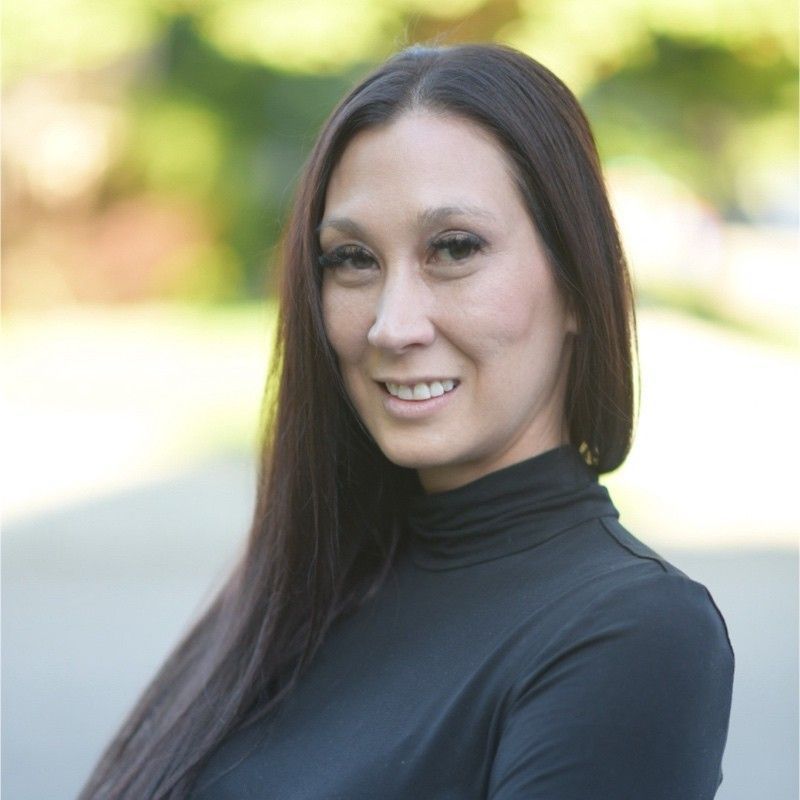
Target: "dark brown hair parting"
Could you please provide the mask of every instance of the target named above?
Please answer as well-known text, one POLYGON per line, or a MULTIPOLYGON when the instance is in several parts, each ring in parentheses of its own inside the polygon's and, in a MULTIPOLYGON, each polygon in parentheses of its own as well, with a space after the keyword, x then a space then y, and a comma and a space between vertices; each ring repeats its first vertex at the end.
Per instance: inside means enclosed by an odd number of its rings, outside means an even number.
POLYGON ((550 259, 558 284, 576 312, 579 328, 573 350, 565 409, 571 441, 598 474, 621 465, 630 447, 633 422, 633 357, 635 325, 631 286, 589 125, 573 94, 546 68, 520 52, 496 44, 408 48, 381 65, 350 92, 333 111, 317 139, 296 192, 293 212, 284 236, 278 331, 269 378, 255 508, 246 548, 213 600, 161 667, 105 751, 80 795, 80 800, 185 798, 209 755, 228 734, 272 711, 290 691, 319 647, 332 621, 358 607, 379 588, 401 543, 401 518, 408 493, 418 486, 415 473, 388 462, 359 421, 347 397, 323 326, 317 232, 330 175, 351 137, 367 127, 385 124, 406 110, 423 109, 457 115, 477 123, 493 135, 516 168, 518 184, 550 259))

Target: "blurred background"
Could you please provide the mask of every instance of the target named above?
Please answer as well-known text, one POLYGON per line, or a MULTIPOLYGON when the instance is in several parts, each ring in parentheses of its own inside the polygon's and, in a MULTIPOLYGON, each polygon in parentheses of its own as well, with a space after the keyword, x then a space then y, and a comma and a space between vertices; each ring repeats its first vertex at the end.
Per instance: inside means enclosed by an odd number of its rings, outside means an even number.
POLYGON ((335 101, 376 62, 411 42, 499 41, 518 47, 552 68, 578 95, 592 123, 634 276, 638 298, 641 395, 636 441, 626 465, 605 479, 631 531, 709 589, 725 616, 736 656, 734 702, 719 798, 789 800, 798 796, 798 604, 797 417, 799 370, 797 5, 791 0, 665 0, 244 0, 7 0, 2 7, 2 306, 4 437, 2 787, 10 798, 32 800, 74 797, 106 741, 187 623, 218 584, 243 542, 252 506, 259 411, 274 323, 273 270, 275 246, 304 156, 335 101))

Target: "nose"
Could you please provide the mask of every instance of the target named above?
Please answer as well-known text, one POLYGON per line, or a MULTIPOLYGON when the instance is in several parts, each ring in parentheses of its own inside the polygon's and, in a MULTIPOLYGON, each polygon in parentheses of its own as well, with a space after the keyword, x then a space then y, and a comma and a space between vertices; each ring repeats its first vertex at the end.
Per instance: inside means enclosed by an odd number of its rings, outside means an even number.
POLYGON ((412 275, 396 275, 385 282, 377 304, 375 319, 367 334, 367 340, 373 347, 396 352, 401 352, 414 345, 427 345, 433 342, 435 335, 435 328, 429 314, 425 287, 419 279, 412 275))

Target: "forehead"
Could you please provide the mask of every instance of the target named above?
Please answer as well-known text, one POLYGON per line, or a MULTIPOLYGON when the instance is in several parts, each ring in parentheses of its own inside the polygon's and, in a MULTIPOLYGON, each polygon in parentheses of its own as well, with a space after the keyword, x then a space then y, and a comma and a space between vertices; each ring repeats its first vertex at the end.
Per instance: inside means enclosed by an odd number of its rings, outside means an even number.
POLYGON ((351 140, 333 171, 326 194, 325 206, 326 214, 368 213, 380 205, 383 213, 394 207, 451 205, 476 206, 492 206, 499 212, 513 205, 522 211, 522 202, 509 158, 492 134, 476 123, 458 116, 421 111, 407 112, 386 124, 361 131, 351 140))

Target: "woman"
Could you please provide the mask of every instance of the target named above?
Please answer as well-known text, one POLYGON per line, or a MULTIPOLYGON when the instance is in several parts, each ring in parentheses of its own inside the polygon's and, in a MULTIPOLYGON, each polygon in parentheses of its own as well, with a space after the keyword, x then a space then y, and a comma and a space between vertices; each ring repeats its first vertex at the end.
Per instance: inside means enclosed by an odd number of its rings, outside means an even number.
POLYGON ((597 475, 618 468, 629 450, 632 426, 632 304, 629 280, 587 122, 569 90, 539 63, 499 45, 407 49, 376 70, 345 98, 327 121, 309 158, 286 235, 278 347, 273 362, 278 388, 247 551, 217 598, 156 676, 95 770, 82 798, 491 798, 701 800, 717 792, 730 707, 734 658, 724 621, 707 591, 627 532, 597 475))

